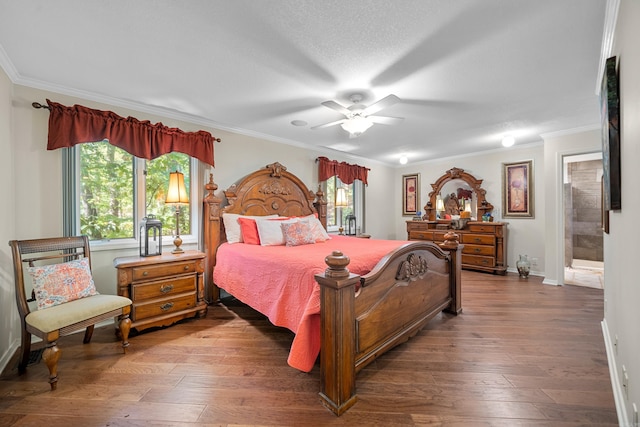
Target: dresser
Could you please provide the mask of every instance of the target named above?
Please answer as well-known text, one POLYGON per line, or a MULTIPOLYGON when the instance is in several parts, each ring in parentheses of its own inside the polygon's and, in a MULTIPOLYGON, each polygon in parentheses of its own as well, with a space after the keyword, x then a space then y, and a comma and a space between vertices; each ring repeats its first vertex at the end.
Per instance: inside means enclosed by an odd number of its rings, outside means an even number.
POLYGON ((460 230, 445 229, 446 225, 435 221, 406 221, 407 227, 408 240, 421 240, 430 241, 439 244, 444 242, 444 235, 451 230, 460 236, 460 243, 464 245, 462 252, 462 268, 505 275, 507 268, 507 223, 497 222, 483 222, 471 221, 467 223, 464 229, 460 230))
POLYGON ((182 319, 193 317, 205 317, 207 310, 207 306, 204 296, 204 283, 203 278, 205 254, 199 251, 186 251, 180 254, 169 253, 156 256, 146 257, 135 256, 131 257, 121 257, 114 259, 114 265, 117 270, 117 282, 118 294, 129 298, 133 301, 131 314, 132 328, 139 332, 150 327, 157 327, 168 326, 182 319))

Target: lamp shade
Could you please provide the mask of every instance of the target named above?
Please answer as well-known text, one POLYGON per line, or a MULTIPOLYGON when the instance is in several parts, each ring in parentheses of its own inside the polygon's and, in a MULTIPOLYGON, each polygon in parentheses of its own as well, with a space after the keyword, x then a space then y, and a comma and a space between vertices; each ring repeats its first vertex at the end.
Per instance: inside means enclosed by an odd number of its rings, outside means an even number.
POLYGON ((189 202, 188 195, 185 186, 183 173, 177 171, 170 173, 169 182, 169 186, 165 203, 170 204, 188 204, 189 202))
POLYGON ((336 191, 336 201, 335 206, 338 207, 344 207, 348 206, 347 199, 346 190, 343 188, 338 188, 336 191))
POLYGON ((341 124, 341 127, 348 132, 353 136, 358 136, 364 132, 374 124, 371 121, 364 117, 357 115, 352 118, 347 120, 341 124))
POLYGON ((441 197, 439 196, 437 196, 436 203, 436 210, 439 211, 443 211, 445 210, 443 201, 441 197))

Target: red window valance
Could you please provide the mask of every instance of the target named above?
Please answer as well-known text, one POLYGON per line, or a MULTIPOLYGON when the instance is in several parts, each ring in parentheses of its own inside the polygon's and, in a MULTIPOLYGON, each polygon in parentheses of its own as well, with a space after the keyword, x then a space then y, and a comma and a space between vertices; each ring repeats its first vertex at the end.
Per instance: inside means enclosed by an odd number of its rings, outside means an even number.
POLYGON ((149 121, 141 121, 132 117, 124 118, 110 111, 97 110, 78 105, 67 107, 46 99, 50 110, 48 141, 47 149, 52 150, 76 145, 81 143, 101 141, 107 139, 109 143, 122 149, 135 156, 151 160, 171 152, 180 152, 196 158, 214 167, 214 141, 218 141, 207 131, 185 132, 177 128, 170 128, 160 123, 153 124, 149 121))
POLYGON ((358 179, 368 186, 367 178, 369 169, 365 167, 357 165, 352 165, 345 162, 338 162, 334 160, 330 160, 325 157, 318 157, 319 168, 319 181, 325 181, 333 176, 337 176, 344 184, 352 184, 356 178, 358 179))

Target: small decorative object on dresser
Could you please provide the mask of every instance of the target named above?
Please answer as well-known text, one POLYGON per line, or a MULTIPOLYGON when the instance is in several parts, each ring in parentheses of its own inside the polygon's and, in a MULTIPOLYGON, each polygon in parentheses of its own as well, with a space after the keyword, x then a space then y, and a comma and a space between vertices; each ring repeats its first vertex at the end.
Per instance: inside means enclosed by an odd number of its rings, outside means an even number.
POLYGON ((165 254, 155 257, 122 257, 114 259, 114 265, 117 269, 118 295, 125 296, 133 301, 131 316, 132 327, 139 332, 150 327, 168 326, 182 319, 198 316, 205 317, 207 310, 207 305, 204 299, 204 283, 203 278, 205 254, 198 251, 185 251, 180 254, 165 254))
POLYGON ((162 251, 162 224, 160 220, 156 219, 154 215, 149 215, 143 218, 140 223, 140 233, 139 240, 140 250, 139 254, 143 257, 161 255, 162 251))

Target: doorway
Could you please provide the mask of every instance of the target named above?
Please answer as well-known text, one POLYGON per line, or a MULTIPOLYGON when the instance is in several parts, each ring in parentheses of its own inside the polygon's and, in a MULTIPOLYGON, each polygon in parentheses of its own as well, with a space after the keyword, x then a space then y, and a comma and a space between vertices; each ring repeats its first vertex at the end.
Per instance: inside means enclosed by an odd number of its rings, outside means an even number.
POLYGON ((568 284, 602 289, 604 285, 603 274, 604 267, 603 250, 602 209, 601 181, 602 175, 602 156, 601 152, 568 156, 563 157, 564 242, 564 284, 568 284))

